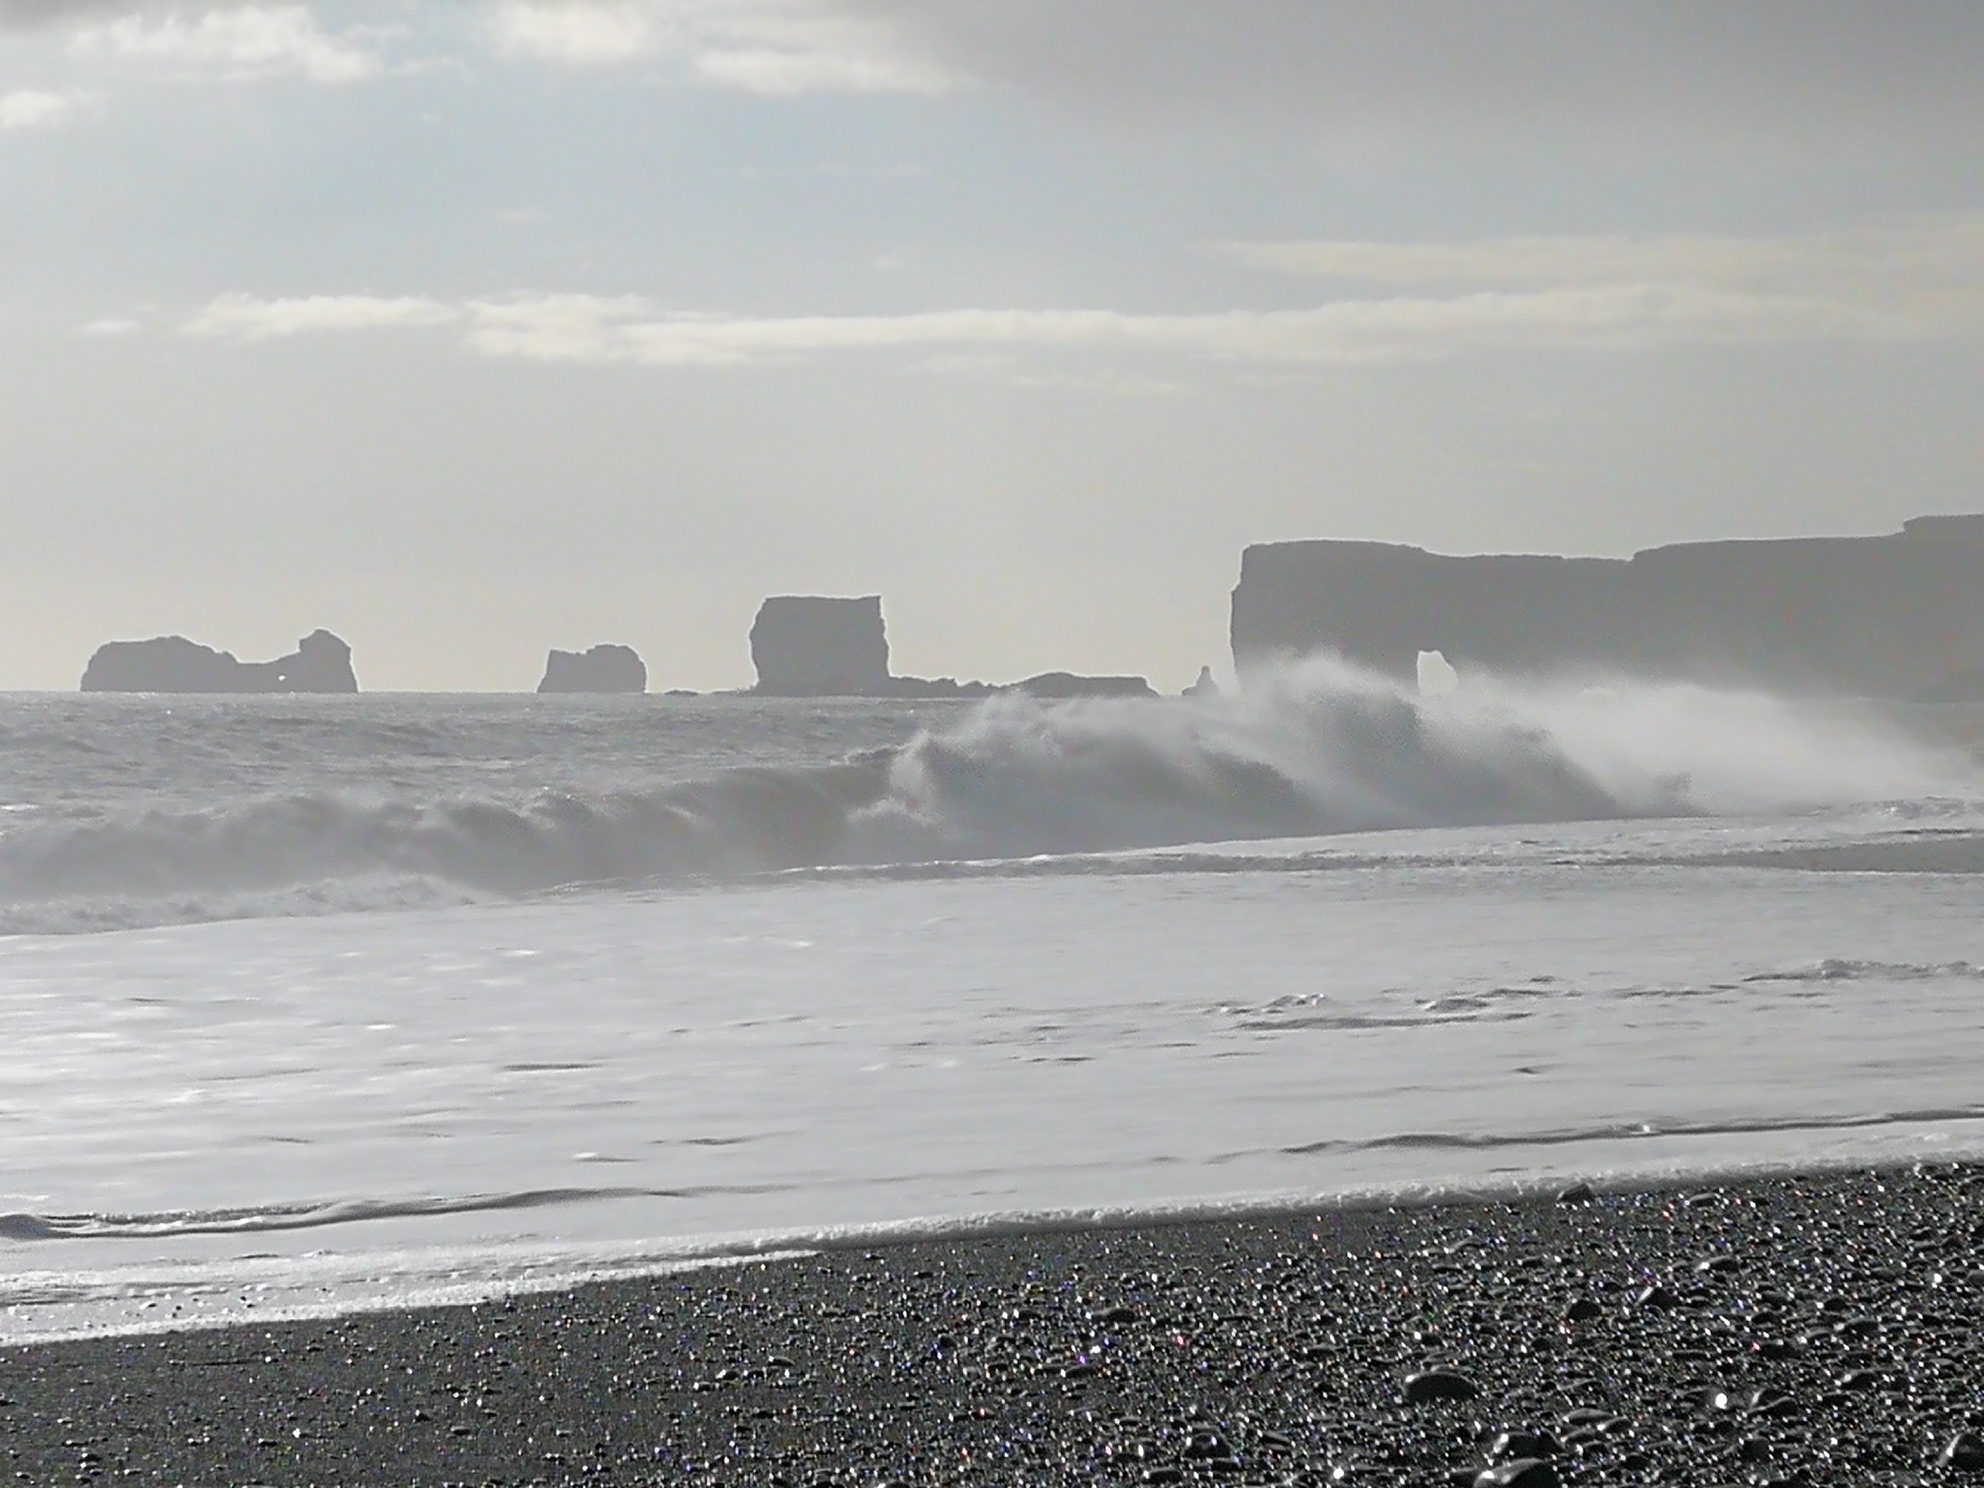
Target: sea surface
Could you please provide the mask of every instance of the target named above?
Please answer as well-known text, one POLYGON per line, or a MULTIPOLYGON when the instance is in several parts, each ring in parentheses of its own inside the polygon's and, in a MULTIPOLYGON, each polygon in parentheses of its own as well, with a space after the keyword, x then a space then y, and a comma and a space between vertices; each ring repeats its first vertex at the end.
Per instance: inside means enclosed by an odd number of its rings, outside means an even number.
POLYGON ((1435 697, 1316 663, 1219 699, 957 705, 633 697, 0 697, 0 1341, 493 1296, 506 1290, 895 1235, 1046 1225, 1984 1152, 1984 769, 1960 722, 1676 686, 1469 686, 1435 697))

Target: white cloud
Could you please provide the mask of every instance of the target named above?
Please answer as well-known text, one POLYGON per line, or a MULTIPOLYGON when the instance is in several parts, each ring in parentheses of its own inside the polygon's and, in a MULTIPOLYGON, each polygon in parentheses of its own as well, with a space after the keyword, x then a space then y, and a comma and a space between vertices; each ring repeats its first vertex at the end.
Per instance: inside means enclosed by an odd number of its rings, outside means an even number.
POLYGON ((77 327, 77 334, 86 336, 103 338, 123 336, 133 334, 142 328, 139 321, 122 317, 101 317, 77 327))
POLYGON ((1830 341, 1927 341, 1984 336, 1984 219, 1953 219, 1790 238, 1524 239, 1467 244, 1231 244, 1222 250, 1245 262, 1423 291, 1349 296, 1303 308, 1146 315, 1094 309, 952 309, 877 316, 750 317, 672 314, 639 297, 549 294, 461 302, 338 296, 277 300, 223 296, 186 324, 188 333, 253 340, 311 330, 368 330, 460 322, 465 347, 482 355, 546 361, 665 366, 731 366, 833 355, 914 350, 922 361, 1061 352, 1291 365, 1358 366, 1535 348, 1626 350, 1685 344, 1724 345, 1830 341))
MULTIPOLYGON (((971 83, 1162 118, 1198 112, 1274 115, 1356 141, 1402 135, 1450 146, 1510 127, 1561 146, 1571 137, 1670 145, 1682 134, 1723 146, 1764 135, 1807 151, 1888 135, 1967 160, 1984 128, 1976 80, 1984 63, 1984 9, 1971 0, 1917 0, 1879 7, 1864 0, 1524 0, 1519 4, 1458 4, 1451 0, 886 0, 478 0, 473 8, 498 54, 571 67, 666 62, 714 84, 762 92, 937 92, 971 83)), ((378 49, 360 33, 326 34, 304 4, 190 0, 158 21, 160 0, 0 0, 0 25, 61 21, 84 26, 100 45, 206 67, 226 65, 345 81, 379 70, 378 49)), ((448 12, 414 5, 395 10, 423 25, 448 12)))
POLYGON ((386 68, 378 49, 383 32, 362 27, 337 35, 326 32, 309 6, 298 4, 210 9, 189 17, 176 11, 159 16, 132 14, 78 30, 70 45, 77 54, 143 63, 185 73, 243 79, 294 75, 321 84, 353 84, 379 75, 386 68))
POLYGON ((180 327, 186 335, 256 341, 312 332, 360 331, 431 326, 459 319, 463 311, 424 297, 379 297, 356 295, 326 295, 273 299, 236 294, 220 296, 180 327))
POLYGON ((52 130, 67 127, 90 102, 85 96, 30 90, 0 94, 0 131, 52 130))
POLYGON ((745 364, 814 355, 908 348, 984 348, 1177 354, 1216 359, 1362 366, 1522 347, 1623 349, 1689 342, 1725 343, 1823 339, 1912 339, 1937 334, 1938 329, 1872 308, 1787 296, 1760 296, 1681 288, 1606 286, 1523 293, 1347 300, 1305 309, 1144 316, 1104 310, 950 310, 891 316, 756 318, 658 316, 641 302, 561 296, 473 306, 467 346, 487 355, 664 366, 745 364))
POLYGON ((838 353, 957 348, 1181 354, 1212 359, 1364 366, 1526 347, 1629 349, 1684 343, 1753 343, 1815 339, 1908 340, 1956 333, 1956 326, 1925 324, 1876 309, 1807 299, 1628 286, 1466 296, 1341 301, 1310 309, 1144 316, 1104 310, 950 310, 890 316, 755 318, 662 315, 644 301, 561 294, 449 307, 433 301, 326 297, 273 301, 231 297, 215 302, 183 327, 190 334, 257 340, 309 331, 371 330, 467 321, 464 345, 481 354, 534 360, 668 366, 740 365, 838 353))
POLYGON ((1884 283, 1915 288, 1938 282, 1976 282, 1984 277, 1984 217, 1956 217, 1881 224, 1857 229, 1766 238, 1705 235, 1523 237, 1454 244, 1430 244, 1345 241, 1233 242, 1214 245, 1216 252, 1248 267, 1385 285, 1468 285, 1634 283, 1683 283, 1754 287, 1793 285, 1822 290, 1849 284, 1863 290, 1884 283))
POLYGON ((644 60, 659 50, 657 19, 651 6, 640 4, 602 4, 558 3, 510 3, 497 6, 490 21, 493 41, 500 54, 571 66, 604 66, 644 60))
POLYGON ((911 48, 885 18, 853 13, 829 0, 504 0, 493 12, 489 23, 494 46, 505 56, 571 66, 602 66, 672 60, 712 84, 768 95, 789 95, 817 92, 940 92, 959 80, 911 48))
POLYGON ((899 59, 864 54, 857 50, 754 47, 706 50, 695 59, 696 72, 712 82, 761 95, 790 96, 819 92, 883 93, 894 92, 937 93, 953 85, 948 76, 933 69, 907 65, 899 59))
POLYGON ((1220 244, 1215 251, 1245 266, 1390 288, 1505 289, 1514 286, 1630 291, 1740 300, 1755 308, 1770 306, 1814 325, 1865 326, 1867 334, 1926 336, 1970 333, 1984 320, 1984 215, 1883 223, 1853 229, 1765 238, 1702 235, 1529 237, 1454 244, 1400 244, 1317 241, 1220 244))

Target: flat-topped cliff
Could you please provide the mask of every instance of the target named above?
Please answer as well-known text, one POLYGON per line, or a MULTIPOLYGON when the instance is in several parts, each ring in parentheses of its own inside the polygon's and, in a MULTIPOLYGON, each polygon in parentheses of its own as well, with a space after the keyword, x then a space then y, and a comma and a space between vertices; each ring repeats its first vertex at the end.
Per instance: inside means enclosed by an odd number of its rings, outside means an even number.
POLYGON ((792 697, 863 697, 914 700, 976 699, 1012 692, 1053 699, 1085 697, 1155 697, 1145 678, 1128 676, 1084 676, 1063 672, 1044 673, 1010 685, 892 675, 880 597, 774 596, 763 601, 749 636, 758 681, 753 691, 760 695, 792 697))
POLYGON ((644 663, 634 648, 616 644, 599 644, 583 652, 549 651, 544 675, 535 691, 540 694, 607 693, 622 694, 645 693, 648 674, 644 663))
POLYGON ((885 696, 890 691, 889 655, 879 595, 854 598, 810 596, 774 596, 763 601, 750 633, 751 654, 758 678, 756 692, 774 696, 885 696))
POLYGON ((1236 666, 1245 673, 1277 658, 1327 652, 1404 679, 1413 678, 1420 651, 1439 651, 1458 669, 1510 674, 1631 675, 1803 692, 1910 698, 1960 695, 1984 669, 1984 513, 1918 518, 1890 536, 1695 543, 1645 550, 1626 560, 1513 555, 1446 556, 1413 547, 1366 542, 1308 541, 1249 546, 1232 600, 1231 638, 1236 666))
POLYGON ((349 645, 328 630, 318 629, 300 640, 296 652, 269 662, 243 663, 230 652, 210 648, 176 635, 141 641, 110 642, 93 654, 81 679, 81 691, 189 693, 356 693, 358 689, 349 645))

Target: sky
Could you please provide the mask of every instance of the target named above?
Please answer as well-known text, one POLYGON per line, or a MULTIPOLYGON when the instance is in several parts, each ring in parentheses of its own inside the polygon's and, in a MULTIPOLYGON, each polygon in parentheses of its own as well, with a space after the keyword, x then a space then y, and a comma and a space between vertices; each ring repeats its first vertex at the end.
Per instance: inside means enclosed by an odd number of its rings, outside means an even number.
POLYGON ((1623 554, 1669 541, 1891 531, 1913 514, 1984 509, 1984 5, 1957 0, 373 0, 320 4, 0 0, 0 688, 71 688, 100 641, 174 633, 264 659, 321 625, 347 638, 366 689, 529 690, 550 647, 634 644, 656 688, 749 685, 748 625, 769 593, 882 594, 897 672, 1006 680, 1049 669, 1141 674, 1174 691, 1226 656, 1227 600, 1247 543, 1320 536, 1405 542, 1437 550, 1623 554))

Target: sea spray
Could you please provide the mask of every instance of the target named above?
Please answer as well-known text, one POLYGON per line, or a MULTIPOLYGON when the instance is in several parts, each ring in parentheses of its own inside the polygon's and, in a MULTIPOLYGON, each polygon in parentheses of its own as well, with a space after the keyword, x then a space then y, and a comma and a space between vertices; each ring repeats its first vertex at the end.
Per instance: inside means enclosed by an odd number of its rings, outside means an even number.
MULTIPOLYGON (((227 917, 426 906, 529 895, 577 886, 726 878, 800 868, 1022 858, 1367 831, 1731 813, 1767 815, 1865 801, 1977 794, 1975 764, 1915 743, 1847 708, 1676 685, 1561 687, 1470 677, 1465 687, 1433 697, 1325 659, 1254 678, 1240 695, 1183 700, 1043 702, 1015 695, 938 716, 902 745, 718 771, 700 780, 641 783, 619 768, 609 789, 465 790, 440 732, 425 729, 410 753, 355 704, 347 727, 392 789, 381 795, 339 788, 205 793, 153 809, 123 799, 69 814, 9 813, 0 829, 0 929, 81 930, 227 917)), ((679 724, 679 714, 648 710, 613 720, 616 740, 679 724)))

